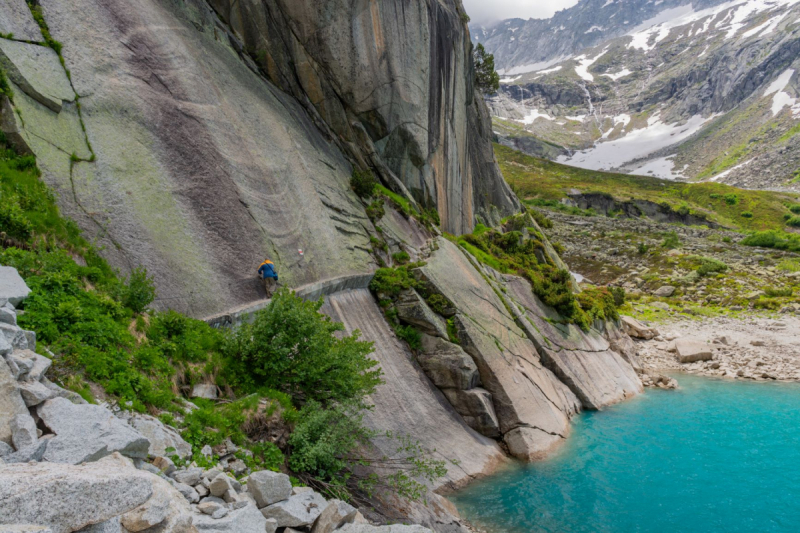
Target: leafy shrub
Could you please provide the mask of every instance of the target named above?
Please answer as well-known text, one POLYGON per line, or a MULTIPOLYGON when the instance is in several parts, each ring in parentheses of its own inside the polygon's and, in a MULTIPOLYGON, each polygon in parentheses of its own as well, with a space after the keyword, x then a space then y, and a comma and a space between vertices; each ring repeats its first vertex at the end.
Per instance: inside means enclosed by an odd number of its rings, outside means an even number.
POLYGON ((662 242, 662 247, 668 249, 674 249, 680 247, 680 240, 676 232, 672 231, 673 232, 666 233, 662 242))
POLYGON ((373 292, 390 296, 395 297, 404 290, 417 287, 419 283, 410 272, 407 266, 403 266, 395 268, 382 268, 377 270, 369 286, 373 292))
POLYGON ((296 472, 307 473, 317 479, 311 481, 329 496, 349 500, 354 490, 371 495, 376 487, 387 488, 408 499, 417 500, 423 498, 427 491, 425 484, 447 475, 447 470, 443 461, 430 459, 429 454, 436 451, 424 450, 419 443, 405 436, 399 436, 388 432, 383 434, 364 428, 362 404, 348 402, 325 408, 317 402, 307 402, 299 414, 298 421, 289 439, 290 452, 289 467, 296 472), (394 442, 394 452, 387 455, 369 455, 363 452, 374 438, 394 442), (367 473, 364 467, 372 467, 371 473, 367 473))
POLYGON ((800 252, 800 236, 796 235, 772 230, 756 232, 744 238, 740 243, 744 245, 785 250, 796 252, 800 252))
POLYGON ((404 326, 397 326, 395 330, 398 336, 408 344, 411 349, 416 350, 421 349, 421 334, 415 327, 408 325, 404 326))
POLYGON ((792 213, 800 215, 800 204, 793 204, 788 207, 789 209, 792 213))
POLYGON ((385 214, 384 200, 379 198, 373 201, 366 209, 366 213, 368 217, 374 223, 381 219, 385 214))
POLYGON ((391 255, 395 263, 402 265, 406 264, 410 261, 410 257, 408 253, 404 251, 401 251, 391 255))
POLYGON ((782 289, 772 287, 768 287, 764 289, 764 291, 767 297, 771 298, 782 297, 791 297, 793 294, 793 287, 786 287, 782 289))
POLYGON ((499 74, 495 71, 494 56, 488 53, 480 42, 473 50, 473 60, 475 76, 475 84, 478 89, 487 95, 495 92, 499 89, 500 83, 499 74))
POLYGON ((639 255, 643 255, 647 253, 648 251, 648 247, 647 243, 643 242, 640 242, 638 246, 638 251, 639 255))
POLYGON ((375 188, 378 183, 373 173, 369 170, 364 170, 354 169, 351 176, 350 183, 351 187, 358 197, 367 198, 373 195, 375 188))
POLYGON ((737 205, 739 201, 739 199, 737 195, 733 193, 729 193, 724 195, 724 199, 727 205, 737 205))
POLYGON ((728 271, 728 266, 724 263, 716 259, 703 257, 699 258, 700 264, 696 270, 697 273, 701 276, 707 276, 713 274, 722 273, 728 271))
POLYGON ((265 387, 285 392, 296 398, 326 402, 359 398, 371 393, 380 382, 381 371, 375 368, 378 362, 368 357, 373 350, 373 342, 359 341, 360 333, 357 329, 352 335, 337 337, 345 326, 318 312, 324 301, 306 302, 284 287, 276 293, 268 307, 256 313, 252 324, 244 324, 226 339, 224 349, 232 381, 244 389, 253 391, 265 387))
POLYGON ((614 303, 617 307, 621 306, 625 303, 626 299, 626 293, 623 287, 614 286, 608 288, 613 297, 614 303))
POLYGON ((148 277, 146 269, 142 268, 136 268, 132 271, 126 286, 123 300, 123 304, 127 307, 133 310, 134 313, 140 313, 155 299, 156 293, 155 285, 152 279, 148 277))
POLYGON ((741 217, 750 219, 754 216, 752 212, 745 211, 740 214, 741 217))
POLYGON ((800 216, 793 216, 787 220, 786 224, 791 227, 800 227, 800 216))
POLYGON ((444 316, 446 313, 448 308, 452 308, 453 307, 451 303, 448 299, 441 295, 436 293, 433 293, 425 299, 430 308, 436 313, 444 316))

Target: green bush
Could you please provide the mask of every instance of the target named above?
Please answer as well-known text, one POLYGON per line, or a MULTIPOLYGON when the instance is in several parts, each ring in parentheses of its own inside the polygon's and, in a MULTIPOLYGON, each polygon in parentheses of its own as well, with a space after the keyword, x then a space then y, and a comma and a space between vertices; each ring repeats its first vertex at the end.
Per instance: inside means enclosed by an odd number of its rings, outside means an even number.
POLYGON ((136 268, 132 271, 127 283, 123 300, 123 304, 137 314, 143 312, 147 306, 155 299, 156 293, 155 284, 152 279, 148 277, 146 269, 142 268, 136 268))
POLYGON ((408 344, 411 349, 416 350, 421 349, 421 334, 415 327, 408 325, 404 326, 397 326, 395 330, 398 336, 408 344))
POLYGON ((792 213, 800 215, 800 204, 793 204, 788 207, 789 209, 792 213))
POLYGON ((750 219, 751 218, 754 216, 752 212, 745 211, 740 214, 741 217, 750 219))
POLYGON ((796 252, 800 252, 800 236, 793 234, 768 230, 769 231, 756 232, 744 238, 740 243, 747 246, 753 246, 767 248, 772 248, 796 252))
POLYGON ((793 216, 787 220, 786 224, 791 227, 800 227, 800 216, 793 216))
POLYGON ((324 301, 306 302, 284 287, 276 293, 268 307, 256 313, 252 323, 243 325, 227 338, 224 347, 231 380, 245 390, 251 391, 266 387, 288 393, 293 397, 322 402, 339 401, 362 397, 371 393, 380 382, 381 371, 375 368, 378 362, 368 357, 373 350, 373 342, 359 341, 360 333, 357 329, 352 335, 337 335, 344 331, 345 326, 318 312, 324 301))
POLYGON ((402 265, 406 264, 410 261, 410 257, 408 253, 404 251, 401 251, 391 255, 395 263, 402 265))
POLYGON ((395 268, 381 268, 377 270, 369 286, 373 292, 387 295, 391 297, 396 297, 404 290, 418 287, 419 283, 411 273, 407 266, 402 266, 395 268))
POLYGON ((729 193, 724 195, 724 199, 727 205, 737 205, 739 201, 739 199, 737 195, 733 193, 729 193))
POLYGON ((529 209, 528 211, 540 227, 545 229, 549 229, 553 227, 553 222, 541 212, 535 209, 529 209))
POLYGON ((626 299, 626 293, 623 287, 614 286, 608 288, 613 297, 614 303, 617 307, 621 306, 625 303, 626 299))
POLYGON ((351 187, 358 197, 367 198, 373 195, 375 188, 378 183, 373 173, 369 170, 364 170, 354 169, 351 176, 350 183, 351 187))
POLYGON ((702 257, 704 258, 699 258, 700 264, 696 270, 700 276, 707 276, 712 274, 723 273, 728 270, 728 266, 724 263, 715 259, 702 257))
POLYGON ((793 287, 786 287, 782 289, 770 287, 764 289, 766 296, 770 298, 783 297, 791 297, 793 294, 793 287))
POLYGON ((680 247, 680 240, 676 232, 672 231, 673 232, 666 233, 662 242, 662 247, 668 249, 674 249, 680 247))

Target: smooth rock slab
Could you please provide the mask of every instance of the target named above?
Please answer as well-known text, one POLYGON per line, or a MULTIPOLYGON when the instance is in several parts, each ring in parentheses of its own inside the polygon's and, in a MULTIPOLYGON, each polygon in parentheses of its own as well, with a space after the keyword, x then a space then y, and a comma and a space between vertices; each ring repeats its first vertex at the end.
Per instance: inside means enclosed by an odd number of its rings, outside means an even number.
POLYGON ((112 412, 102 406, 87 404, 77 405, 64 398, 52 398, 37 408, 37 413, 47 427, 51 429, 56 436, 50 441, 44 456, 45 461, 76 464, 95 460, 115 452, 134 458, 146 458, 148 454, 149 442, 145 437, 114 416, 112 412))
POLYGON ((395 305, 398 314, 398 318, 403 322, 417 327, 424 333, 430 335, 447 338, 446 322, 432 310, 416 291, 411 289, 401 292, 395 305))
POLYGON ((29 294, 30 290, 15 268, 4 266, 0 266, 0 298, 5 299, 16 308, 29 294))
POLYGON ((152 494, 151 475, 137 470, 124 458, 117 453, 98 461, 79 466, 52 463, 16 464, 0 466, 0 522, 11 523, 34 523, 49 527, 55 533, 67 533, 108 520, 133 509, 147 501, 152 494))
POLYGON ((674 293, 676 291, 676 287, 667 285, 659 288, 653 292, 654 296, 663 297, 671 297, 674 293))
POLYGON ((52 533, 52 530, 48 527, 30 524, 14 524, 4 525, 0 524, 0 533, 52 533))
POLYGON ((27 407, 34 407, 56 396, 54 392, 38 381, 24 381, 18 383, 18 389, 27 407))
POLYGON ((679 338, 674 341, 677 355, 679 362, 684 363, 689 363, 697 361, 707 361, 713 358, 711 346, 699 340, 688 337, 683 338, 679 338))
POLYGON ((652 328, 643 324, 637 320, 631 317, 622 315, 620 318, 620 322, 624 332, 631 336, 631 337, 649 340, 657 336, 659 332, 654 328, 652 328))
POLYGON ((116 517, 100 523, 90 525, 78 531, 78 533, 123 533, 120 521, 120 517, 116 517))
POLYGON ((292 494, 292 485, 289 476, 281 473, 269 471, 259 471, 253 473, 248 477, 247 484, 247 490, 254 498, 258 507, 261 508, 288 499, 292 494))
POLYGON ((192 527, 193 515, 190 505, 179 492, 174 489, 167 481, 155 475, 148 475, 152 486, 152 496, 140 506, 122 515, 122 524, 127 531, 134 532, 142 531, 156 533, 156 531, 164 533, 191 533, 195 530, 192 527), (158 526, 158 530, 152 530, 148 528, 158 526))
POLYGON ((286 500, 261 509, 261 512, 266 519, 272 518, 276 520, 279 527, 299 527, 311 525, 320 515, 327 505, 326 501, 322 496, 315 492, 306 492, 293 496, 286 500))
POLYGON ((258 509, 253 505, 248 505, 243 508, 229 512, 226 516, 219 518, 214 518, 210 515, 204 514, 194 514, 194 525, 199 532, 214 533, 265 533, 267 526, 267 521, 258 509))
POLYGON ((0 4, 0 33, 5 34, 12 34, 15 39, 38 42, 44 41, 40 28, 34 19, 28 6, 25 0, 3 0, 0 4))
POLYGON ((9 78, 22 90, 29 96, 56 113, 60 112, 64 101, 72 102, 75 98, 75 94, 67 78, 63 67, 55 51, 48 47, 13 41, 0 38, 0 64, 5 70, 9 78))

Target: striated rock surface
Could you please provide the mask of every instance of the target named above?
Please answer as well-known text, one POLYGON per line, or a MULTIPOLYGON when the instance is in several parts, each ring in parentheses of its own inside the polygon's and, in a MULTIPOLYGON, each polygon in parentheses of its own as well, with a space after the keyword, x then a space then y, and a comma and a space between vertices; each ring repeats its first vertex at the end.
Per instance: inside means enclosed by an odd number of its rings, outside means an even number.
POLYGON ((542 365, 535 347, 519 327, 503 303, 482 275, 456 246, 444 239, 439 239, 439 248, 421 271, 425 281, 455 304, 459 311, 455 318, 459 339, 465 351, 472 356, 478 367, 483 387, 491 393, 502 434, 506 434, 516 429, 515 434, 525 434, 524 444, 513 451, 516 456, 527 459, 539 458, 564 439, 569 432, 569 418, 582 409, 579 400, 553 373, 542 365))
POLYGON ((9 444, 12 442, 12 435, 11 422, 14 417, 18 415, 28 415, 28 411, 18 389, 16 380, 12 374, 6 361, 0 355, 0 441, 9 444))
POLYGON ((533 294, 530 283, 523 278, 508 275, 500 277, 500 283, 507 289, 503 294, 509 298, 512 311, 516 314, 518 324, 535 345, 543 363, 550 370, 574 392, 586 409, 596 409, 625 400, 642 392, 643 387, 633 367, 618 353, 613 351, 608 341, 595 328, 586 333, 576 326, 556 323, 558 315, 546 306, 533 294))
POLYGON ((474 89, 470 39, 460 0, 441 0, 434 2, 398 0, 365 3, 353 0, 318 2, 287 0, 266 0, 259 2, 237 2, 233 0, 210 0, 211 5, 239 36, 274 83, 297 98, 340 143, 353 158, 375 167, 393 189, 409 191, 423 206, 437 208, 445 230, 458 235, 472 230, 476 215, 488 220, 497 220, 500 213, 507 214, 519 204, 503 180, 494 161, 491 146, 491 123, 481 97, 474 89))

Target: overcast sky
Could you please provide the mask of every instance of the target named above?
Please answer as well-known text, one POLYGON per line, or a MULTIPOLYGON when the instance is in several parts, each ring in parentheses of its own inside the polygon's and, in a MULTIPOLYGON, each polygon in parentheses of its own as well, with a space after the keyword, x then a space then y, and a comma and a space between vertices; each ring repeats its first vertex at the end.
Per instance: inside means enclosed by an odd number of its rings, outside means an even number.
POLYGON ((467 12, 473 22, 483 23, 511 18, 549 18, 557 11, 571 6, 577 3, 577 0, 462 0, 467 12))

